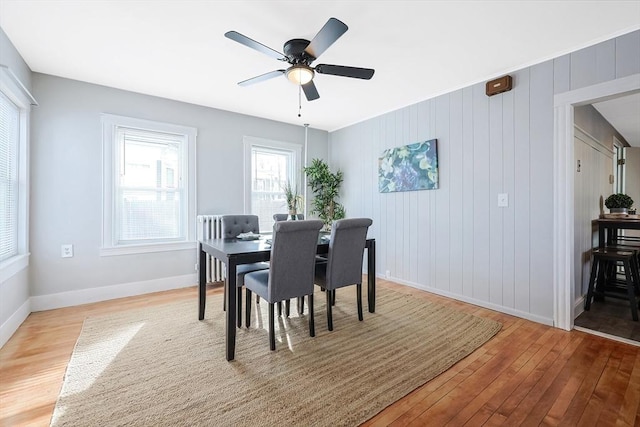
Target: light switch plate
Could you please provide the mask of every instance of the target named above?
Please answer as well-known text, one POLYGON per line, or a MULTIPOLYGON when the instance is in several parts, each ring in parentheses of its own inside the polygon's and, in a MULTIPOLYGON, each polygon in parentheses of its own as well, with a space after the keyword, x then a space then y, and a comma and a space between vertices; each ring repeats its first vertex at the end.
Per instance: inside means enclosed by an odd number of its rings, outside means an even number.
POLYGON ((64 258, 73 257, 73 245, 71 244, 65 244, 61 246, 61 257, 64 258))
POLYGON ((499 194, 498 195, 498 207, 508 207, 508 193, 501 193, 499 194))

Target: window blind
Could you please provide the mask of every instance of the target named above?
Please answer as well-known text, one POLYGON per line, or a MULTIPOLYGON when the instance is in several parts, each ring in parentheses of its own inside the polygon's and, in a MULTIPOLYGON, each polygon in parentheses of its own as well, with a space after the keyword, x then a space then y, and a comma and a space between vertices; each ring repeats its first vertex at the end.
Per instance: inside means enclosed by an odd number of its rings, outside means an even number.
POLYGON ((181 179, 183 170, 185 136, 167 133, 122 127, 118 127, 116 134, 118 149, 115 207, 115 241, 119 244, 140 243, 152 241, 177 241, 186 239, 185 220, 184 186, 181 179))
POLYGON ((0 92, 0 261, 4 260, 17 254, 18 250, 18 177, 17 162, 19 138, 19 121, 20 113, 19 108, 0 92))

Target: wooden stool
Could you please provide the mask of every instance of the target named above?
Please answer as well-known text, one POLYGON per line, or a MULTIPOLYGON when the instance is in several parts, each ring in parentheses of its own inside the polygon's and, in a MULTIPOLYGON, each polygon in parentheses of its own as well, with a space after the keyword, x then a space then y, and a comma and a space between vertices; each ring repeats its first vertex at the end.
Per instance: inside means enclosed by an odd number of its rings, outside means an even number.
MULTIPOLYGON (((636 251, 617 248, 606 247, 608 248, 597 248, 592 250, 592 266, 587 296, 585 302, 585 311, 589 311, 592 299, 595 294, 605 295, 611 297, 616 298, 629 299, 633 321, 638 321, 638 305, 636 299, 636 294, 640 293, 640 275, 637 264, 637 256, 636 251), (625 277, 625 281, 607 280, 605 273, 607 266, 612 264, 616 265, 621 264, 624 270, 625 277), (621 284, 626 288, 626 297, 614 292, 617 289, 622 289, 614 285, 621 284), (598 289, 594 289, 598 277, 598 289), (609 283, 613 283, 612 287, 609 283)), ((615 267, 612 274, 615 278, 615 267)))

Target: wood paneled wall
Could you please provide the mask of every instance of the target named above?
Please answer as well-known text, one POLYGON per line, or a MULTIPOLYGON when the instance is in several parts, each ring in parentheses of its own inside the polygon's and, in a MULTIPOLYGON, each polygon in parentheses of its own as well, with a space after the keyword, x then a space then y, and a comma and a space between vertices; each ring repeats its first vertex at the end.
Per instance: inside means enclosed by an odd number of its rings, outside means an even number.
POLYGON ((549 324, 553 318, 553 295, 552 272, 554 95, 640 72, 640 32, 637 31, 567 55, 511 73, 514 80, 514 90, 488 98, 485 94, 484 82, 418 103, 329 134, 330 162, 333 168, 346 171, 342 199, 349 217, 366 216, 374 220, 370 234, 377 239, 377 272, 399 282, 549 324), (438 140, 440 181, 438 190, 382 194, 378 192, 377 160, 385 149, 434 138, 438 140), (497 207, 498 193, 509 193, 509 207, 497 207))
POLYGON ((575 286, 576 308, 578 314, 583 311, 581 302, 582 296, 586 294, 590 276, 591 262, 591 249, 597 245, 598 233, 592 221, 602 213, 604 201, 612 192, 613 186, 609 181, 609 177, 613 172, 613 154, 610 148, 604 146, 580 130, 576 128, 574 141, 575 147, 574 151, 576 162, 580 159, 580 171, 575 170, 574 192, 575 206, 575 226, 574 230, 575 248, 575 286))

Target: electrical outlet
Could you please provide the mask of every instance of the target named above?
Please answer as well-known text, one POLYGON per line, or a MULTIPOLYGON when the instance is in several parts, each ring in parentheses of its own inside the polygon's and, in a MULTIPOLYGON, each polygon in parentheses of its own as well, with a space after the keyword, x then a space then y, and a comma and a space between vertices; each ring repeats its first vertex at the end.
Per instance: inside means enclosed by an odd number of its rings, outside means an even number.
POLYGON ((61 246, 61 257, 64 258, 68 258, 73 257, 73 245, 71 244, 65 244, 61 246))
POLYGON ((498 207, 508 207, 508 194, 506 193, 502 193, 498 194, 498 207))
POLYGON ((390 270, 386 270, 385 275, 388 280, 390 277, 390 270))

